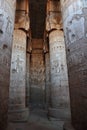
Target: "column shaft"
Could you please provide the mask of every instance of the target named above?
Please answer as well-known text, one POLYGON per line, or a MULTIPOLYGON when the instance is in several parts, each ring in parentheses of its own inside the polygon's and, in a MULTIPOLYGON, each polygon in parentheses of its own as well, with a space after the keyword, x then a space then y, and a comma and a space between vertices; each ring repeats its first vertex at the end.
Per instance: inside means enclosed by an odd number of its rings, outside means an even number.
POLYGON ((46 89, 45 87, 46 96, 45 94, 46 98, 45 96, 46 100, 46 107, 48 108, 50 104, 50 55, 51 54, 47 53, 45 55, 45 77, 46 75, 45 79, 46 83, 46 89))
POLYGON ((26 62, 26 103, 27 107, 29 107, 29 103, 30 91, 30 54, 28 53, 27 52, 26 59, 27 57, 26 62))
POLYGON ((62 120, 67 119, 69 119, 70 118, 69 97, 68 80, 67 71, 66 58, 65 47, 63 35, 63 32, 59 30, 54 30, 56 31, 52 31, 49 36, 50 55, 50 67, 51 71, 50 69, 51 77, 51 108, 49 110, 50 116, 52 116, 62 120))
POLYGON ((23 31, 19 30, 14 30, 13 45, 12 49, 12 53, 11 70, 10 87, 10 96, 9 94, 10 99, 9 102, 10 100, 9 111, 9 119, 12 121, 23 121, 27 120, 28 116, 28 110, 25 105, 26 105, 26 97, 25 93, 27 92, 25 92, 26 86, 26 35, 23 31))
POLYGON ((45 69, 44 60, 44 56, 42 50, 33 50, 31 55, 30 68, 30 100, 31 106, 37 107, 39 108, 43 108, 45 104, 45 69))

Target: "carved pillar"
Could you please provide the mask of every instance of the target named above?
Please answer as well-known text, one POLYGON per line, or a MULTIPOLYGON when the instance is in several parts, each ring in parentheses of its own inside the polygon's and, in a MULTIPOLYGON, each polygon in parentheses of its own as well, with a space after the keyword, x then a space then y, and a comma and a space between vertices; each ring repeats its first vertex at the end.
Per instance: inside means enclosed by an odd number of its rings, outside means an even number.
POLYGON ((28 53, 27 52, 26 59, 27 57, 26 62, 26 103, 27 107, 29 107, 29 103, 30 91, 30 83, 29 85, 30 80, 29 82, 30 76, 30 54, 28 53))
POLYGON ((67 57, 68 66, 69 78, 70 89, 71 105, 72 123, 74 127, 78 130, 82 130, 87 129, 87 86, 86 88, 87 84, 87 1, 85 0, 65 0, 67 1, 61 0, 62 13, 63 19, 64 30, 66 43, 67 57))
POLYGON ((46 78, 45 76, 46 86, 46 90, 45 88, 46 94, 46 106, 48 109, 50 102, 50 56, 48 51, 45 55, 45 72, 46 78))
POLYGON ((30 93, 30 54, 28 53, 27 52, 26 59, 27 57, 26 62, 26 103, 27 107, 29 107, 29 103, 30 93))
POLYGON ((16 0, 12 1, 14 0, 0 0, 0 128, 1 130, 5 130, 5 129, 7 125, 7 121, 8 105, 8 97, 9 87, 10 71, 11 54, 12 37, 14 25, 14 21, 15 9, 16 0))
POLYGON ((32 39, 32 49, 30 61, 30 103, 32 108, 33 106, 33 110, 35 108, 43 108, 45 105, 45 65, 44 61, 43 46, 43 40, 41 39, 32 39))
POLYGON ((65 120, 70 119, 70 115, 69 100, 69 94, 68 83, 67 68, 66 61, 65 46, 64 42, 63 33, 61 30, 54 30, 56 31, 52 31, 49 35, 49 39, 50 55, 50 66, 51 82, 51 105, 49 109, 49 115, 53 117, 55 117, 61 120, 65 120))
POLYGON ((9 103, 10 101, 9 108, 9 119, 12 121, 26 121, 28 118, 28 110, 25 105, 26 105, 25 101, 26 97, 25 93, 27 92, 25 92, 26 86, 26 36, 25 32, 24 32, 20 30, 14 30, 13 45, 12 49, 12 53, 11 70, 10 87, 10 93, 9 98, 10 96, 9 103))

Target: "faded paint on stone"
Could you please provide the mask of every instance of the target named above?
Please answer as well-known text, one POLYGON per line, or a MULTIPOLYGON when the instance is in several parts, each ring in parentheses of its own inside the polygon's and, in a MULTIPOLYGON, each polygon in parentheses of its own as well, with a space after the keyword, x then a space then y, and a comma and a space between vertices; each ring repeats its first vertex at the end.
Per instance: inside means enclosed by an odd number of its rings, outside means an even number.
POLYGON ((10 72, 10 68, 11 54, 12 37, 13 30, 14 24, 14 20, 15 8, 15 4, 16 0, 12 1, 14 0, 0 0, 0 128, 1 130, 5 130, 7 123, 7 119, 8 103, 8 97, 9 87, 9 83, 10 75, 9 77, 10 72))
POLYGON ((24 0, 19 0, 18 2, 17 0, 16 9, 16 14, 15 23, 15 27, 16 29, 21 28, 21 29, 28 30, 30 27, 29 28, 30 24, 29 16, 28 13, 29 15, 28 8, 29 8, 28 5, 28 1, 24 0))
POLYGON ((59 28, 59 24, 61 21, 61 13, 60 2, 58 1, 53 1, 49 0, 47 3, 47 12, 46 25, 46 30, 49 31, 56 28, 57 30, 59 28))
POLYGON ((46 85, 46 89, 45 87, 46 91, 45 89, 46 93, 46 107, 48 108, 50 104, 50 95, 51 97, 50 92, 50 55, 51 54, 47 53, 45 55, 45 77, 46 81, 45 79, 46 85))
POLYGON ((63 17, 64 31, 66 43, 67 57, 68 66, 69 78, 70 90, 71 104, 72 122, 74 127, 78 130, 80 130, 87 129, 87 97, 86 99, 87 91, 86 87, 87 83, 87 59, 86 61, 87 53, 87 16, 87 1, 85 0, 65 0, 67 1, 61 0, 61 5, 63 17))
POLYGON ((60 119, 65 120, 63 119, 68 119, 70 118, 69 97, 68 79, 67 72, 66 55, 65 50, 65 46, 64 42, 63 33, 61 30, 54 30, 56 31, 52 31, 49 36, 50 55, 50 63, 51 71, 50 69, 51 77, 51 104, 50 115, 51 115, 60 119))
POLYGON ((27 53, 26 58, 26 102, 27 108, 29 106, 30 92, 30 55, 31 54, 27 53))
POLYGON ((37 107, 42 107, 44 106, 45 96, 45 67, 44 60, 44 56, 41 50, 36 50, 32 51, 30 62, 30 102, 37 107))
POLYGON ((26 76, 26 35, 23 31, 19 30, 14 30, 13 45, 12 50, 12 54, 11 69, 10 88, 9 103, 10 101, 9 108, 10 106, 9 110, 10 114, 9 113, 11 120, 26 120, 26 115, 23 114, 26 112, 25 105, 25 96, 26 82, 26 78, 25 80, 26 76))

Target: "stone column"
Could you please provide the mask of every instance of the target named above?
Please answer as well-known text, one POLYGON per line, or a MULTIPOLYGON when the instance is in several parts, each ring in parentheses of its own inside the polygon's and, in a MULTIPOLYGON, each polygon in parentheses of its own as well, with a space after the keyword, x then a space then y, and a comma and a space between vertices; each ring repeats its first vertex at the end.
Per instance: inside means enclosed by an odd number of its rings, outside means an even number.
POLYGON ((29 82, 30 76, 30 54, 28 53, 27 52, 26 59, 27 57, 26 62, 26 103, 27 107, 29 107, 29 103, 30 91, 30 82, 29 84, 30 80, 29 82))
POLYGON ((0 130, 5 130, 5 129, 7 126, 7 121, 8 105, 8 97, 9 87, 10 71, 11 54, 12 37, 14 25, 14 21, 15 9, 16 0, 12 1, 14 0, 0 0, 0 130))
POLYGON ((46 100, 46 107, 48 108, 50 104, 50 56, 48 51, 45 55, 45 75, 46 87, 45 92, 46 90, 46 98, 45 96, 46 100))
POLYGON ((9 120, 14 121, 26 121, 28 118, 28 108, 27 110, 25 103, 26 105, 25 101, 26 97, 25 93, 27 92, 25 92, 26 86, 26 36, 25 32, 24 32, 20 30, 14 30, 13 45, 12 49, 12 53, 11 70, 10 87, 9 104, 9 120))
POLYGON ((87 86, 86 88, 87 84, 87 1, 85 0, 65 0, 67 1, 61 0, 62 13, 63 19, 64 30, 66 43, 67 57, 68 66, 69 78, 70 90, 71 104, 72 122, 73 126, 78 130, 82 130, 87 129, 87 86))
POLYGON ((52 31, 49 35, 49 39, 50 53, 50 66, 51 82, 51 105, 49 111, 49 115, 53 117, 58 118, 60 120, 66 120, 70 119, 70 110, 69 103, 70 105, 69 100, 69 92, 68 83, 67 68, 66 61, 65 46, 64 42, 63 33, 61 30, 54 30, 56 31, 52 31))
POLYGON ((32 39, 32 50, 30 58, 30 104, 33 109, 38 108, 44 108, 45 106, 45 65, 44 61, 43 46, 43 39, 32 39))
POLYGON ((31 55, 30 70, 30 102, 32 107, 37 108, 44 108, 45 104, 45 71, 44 58, 43 53, 42 51, 44 50, 35 49, 37 50, 33 50, 31 55))

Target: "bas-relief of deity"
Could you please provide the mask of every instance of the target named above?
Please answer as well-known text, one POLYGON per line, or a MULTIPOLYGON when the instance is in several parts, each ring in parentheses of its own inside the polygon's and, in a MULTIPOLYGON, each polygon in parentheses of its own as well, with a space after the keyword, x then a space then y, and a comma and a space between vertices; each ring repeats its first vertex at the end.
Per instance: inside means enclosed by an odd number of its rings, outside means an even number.
POLYGON ((67 37, 66 35, 67 39, 65 40, 69 40, 67 42, 67 44, 72 43, 82 38, 85 38, 87 35, 87 30, 86 32, 87 28, 86 30, 87 21, 87 17, 85 16, 87 16, 86 11, 87 13, 87 5, 86 4, 84 5, 85 2, 83 1, 85 0, 79 2, 75 2, 75 7, 76 7, 74 11, 73 7, 74 9, 74 5, 72 5, 72 13, 70 13, 71 9, 70 12, 69 9, 66 10, 69 11, 67 14, 68 14, 68 16, 64 21, 65 26, 64 24, 65 28, 66 26, 65 31, 66 29, 66 33, 67 37), (79 31, 78 29, 79 26, 79 31))
MULTIPOLYGON (((10 13, 8 9, 6 13, 4 9, 0 9, 0 37, 1 35, 0 40, 6 39, 4 40, 6 40, 8 44, 10 44, 12 39, 13 25, 14 20, 13 20, 12 21, 11 16, 9 16, 10 14, 8 13, 10 13), (9 37, 9 38, 8 39, 8 37, 9 37)), ((12 16, 13 19, 14 19, 14 16, 12 16)))
POLYGON ((66 27, 66 35, 67 35, 67 39, 66 40, 67 40, 67 44, 69 44, 74 42, 84 37, 85 32, 84 32, 84 28, 83 27, 84 27, 84 18, 80 18, 78 21, 77 19, 72 20, 72 23, 66 27), (79 26, 79 31, 77 27, 79 26), (80 26, 79 25, 80 25, 80 26))
MULTIPOLYGON (((8 68, 10 67, 10 56, 9 58, 11 51, 10 53, 11 45, 10 47, 11 39, 11 38, 8 39, 8 31, 6 34, 6 26, 7 22, 3 11, 1 13, 0 11, 0 50, 3 55, 0 56, 1 58, 0 57, 1 61, 0 59, 1 64, 2 64, 8 68), (3 42, 4 40, 4 44, 3 42), (4 55, 3 53, 4 51, 4 55), (3 12, 3 15, 2 13, 3 12)), ((12 28, 10 28, 9 32, 10 38, 11 36, 12 38, 11 31, 12 33, 12 28)))
POLYGON ((6 18, 7 20, 6 32, 9 34, 9 38, 11 35, 10 36, 11 32, 11 31, 13 27, 12 28, 13 24, 12 26, 12 21, 11 21, 9 16, 6 18))
POLYGON ((24 72, 23 66, 24 68, 24 63, 25 63, 23 59, 22 60, 18 54, 16 60, 12 62, 12 71, 15 72, 20 73, 24 72))
POLYGON ((31 73, 30 79, 30 81, 33 85, 31 87, 35 86, 33 87, 39 87, 37 88, 41 87, 41 83, 42 85, 43 83, 42 88, 44 88, 45 76, 45 70, 44 66, 43 55, 41 54, 33 54, 31 60, 30 75, 31 73), (38 60, 39 58, 39 62, 38 60))

